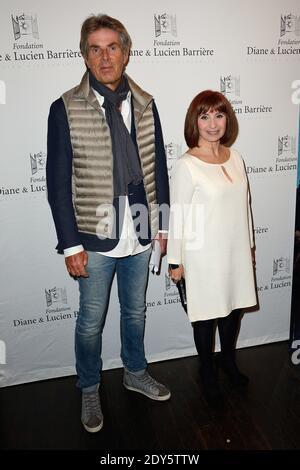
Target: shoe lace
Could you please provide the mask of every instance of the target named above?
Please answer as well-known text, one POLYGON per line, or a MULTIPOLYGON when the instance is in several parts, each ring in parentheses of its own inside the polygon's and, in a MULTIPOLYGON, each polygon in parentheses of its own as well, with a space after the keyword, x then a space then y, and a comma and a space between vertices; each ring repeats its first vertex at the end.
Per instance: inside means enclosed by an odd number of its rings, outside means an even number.
POLYGON ((158 386, 158 384, 155 379, 150 376, 146 371, 142 376, 139 377, 140 381, 144 384, 145 387, 149 387, 153 389, 156 389, 158 386))
POLYGON ((100 400, 98 394, 99 393, 84 393, 83 395, 85 406, 89 413, 98 415, 101 414, 101 409, 100 400))

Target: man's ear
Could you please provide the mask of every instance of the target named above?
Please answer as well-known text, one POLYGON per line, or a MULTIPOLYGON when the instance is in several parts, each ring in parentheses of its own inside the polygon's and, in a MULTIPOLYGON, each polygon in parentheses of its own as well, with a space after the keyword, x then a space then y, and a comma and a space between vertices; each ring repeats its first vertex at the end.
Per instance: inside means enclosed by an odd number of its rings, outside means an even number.
POLYGON ((130 51, 126 52, 124 54, 125 57, 124 58, 124 66, 126 67, 128 64, 130 56, 130 51))

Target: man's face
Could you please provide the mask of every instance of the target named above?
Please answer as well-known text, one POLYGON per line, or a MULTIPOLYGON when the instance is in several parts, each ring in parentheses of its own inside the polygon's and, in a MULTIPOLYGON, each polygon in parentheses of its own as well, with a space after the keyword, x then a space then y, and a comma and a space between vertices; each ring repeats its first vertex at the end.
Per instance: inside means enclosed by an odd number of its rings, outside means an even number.
POLYGON ((85 62, 87 66, 91 71, 97 80, 109 88, 114 91, 116 89, 120 82, 124 68, 128 60, 129 52, 124 52, 121 47, 120 37, 118 33, 108 28, 103 28, 91 33, 88 37, 88 53, 85 62))

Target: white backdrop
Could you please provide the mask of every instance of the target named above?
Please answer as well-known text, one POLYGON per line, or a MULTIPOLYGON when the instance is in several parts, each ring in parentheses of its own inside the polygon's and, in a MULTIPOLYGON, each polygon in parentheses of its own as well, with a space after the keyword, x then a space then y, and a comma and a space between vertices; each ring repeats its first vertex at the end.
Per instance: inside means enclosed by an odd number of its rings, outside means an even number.
MULTIPOLYGON (((195 94, 209 87, 224 92, 235 108, 240 125, 240 136, 235 146, 242 154, 246 163, 251 188, 257 250, 257 280, 260 308, 244 315, 238 346, 242 347, 288 339, 289 328, 296 176, 296 143, 298 112, 293 86, 299 86, 300 30, 300 8, 298 0, 253 0, 251 4, 234 0, 208 2, 200 0, 153 0, 149 2, 129 0, 75 2, 70 0, 45 2, 30 0, 2 0, 0 8, 0 92, 1 166, 0 181, 1 259, 0 288, 0 386, 74 374, 73 334, 78 305, 77 283, 67 276, 63 258, 55 253, 56 236, 46 197, 45 174, 47 119, 50 104, 65 91, 78 83, 85 69, 79 53, 79 38, 81 23, 89 14, 102 12, 118 18, 125 24, 133 39, 133 53, 126 72, 155 98, 161 118, 169 166, 185 151, 183 124, 187 107, 195 94)), ((166 276, 166 265, 164 260, 160 277, 150 275, 147 303, 146 349, 149 362, 195 354, 190 324, 178 303, 176 289, 166 276)), ((103 352, 105 368, 120 367, 119 308, 114 284, 104 337, 103 352)))

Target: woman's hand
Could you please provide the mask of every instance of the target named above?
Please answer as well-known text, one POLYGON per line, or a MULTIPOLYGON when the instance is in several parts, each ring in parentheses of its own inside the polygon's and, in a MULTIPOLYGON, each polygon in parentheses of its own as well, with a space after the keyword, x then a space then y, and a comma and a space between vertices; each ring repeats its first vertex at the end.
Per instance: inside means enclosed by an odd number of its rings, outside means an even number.
POLYGON ((184 270, 183 265, 179 265, 179 267, 175 269, 173 269, 169 268, 169 275, 170 277, 175 283, 179 281, 183 276, 184 278, 184 270))

